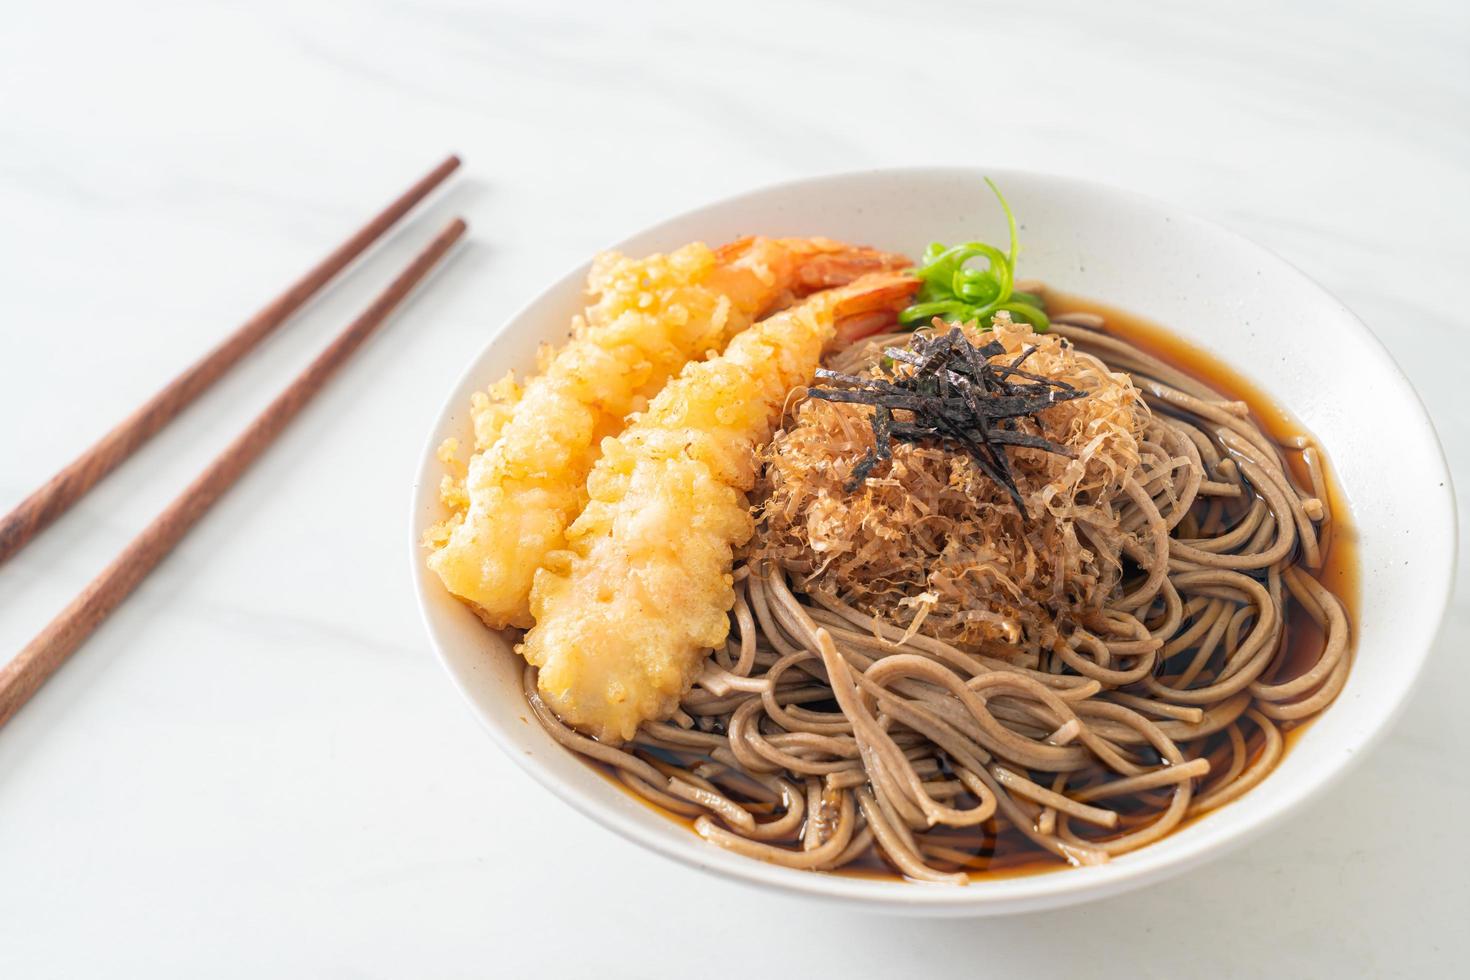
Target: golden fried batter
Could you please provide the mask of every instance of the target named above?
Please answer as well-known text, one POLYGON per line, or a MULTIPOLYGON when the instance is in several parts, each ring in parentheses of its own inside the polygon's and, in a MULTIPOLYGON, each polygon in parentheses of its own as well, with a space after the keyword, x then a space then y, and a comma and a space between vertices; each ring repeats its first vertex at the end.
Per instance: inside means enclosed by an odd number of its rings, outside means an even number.
POLYGON ((565 546, 564 531, 586 503, 586 479, 605 437, 619 433, 627 415, 639 408, 688 362, 722 349, 727 341, 767 311, 814 290, 849 282, 866 272, 904 267, 907 259, 823 239, 750 239, 738 241, 713 252, 700 243, 638 261, 615 253, 597 257, 588 284, 598 299, 574 325, 574 338, 553 356, 544 356, 543 371, 521 388, 509 377, 474 400, 476 451, 462 477, 447 476, 442 494, 453 515, 426 535, 430 566, 453 594, 469 602, 492 628, 532 625, 528 600, 534 574, 548 552, 565 546))
POLYGON ((732 603, 731 554, 753 531, 746 493, 754 483, 757 447, 766 440, 791 388, 809 381, 841 319, 871 322, 874 311, 897 312, 918 284, 911 278, 889 274, 866 277, 850 285, 826 291, 737 335, 722 356, 687 366, 617 438, 604 440, 602 457, 587 480, 590 502, 566 534, 566 549, 549 555, 535 582, 530 604, 537 623, 518 649, 539 671, 539 685, 548 704, 566 721, 610 742, 631 737, 643 721, 669 715, 698 673, 708 650, 724 642, 732 603))

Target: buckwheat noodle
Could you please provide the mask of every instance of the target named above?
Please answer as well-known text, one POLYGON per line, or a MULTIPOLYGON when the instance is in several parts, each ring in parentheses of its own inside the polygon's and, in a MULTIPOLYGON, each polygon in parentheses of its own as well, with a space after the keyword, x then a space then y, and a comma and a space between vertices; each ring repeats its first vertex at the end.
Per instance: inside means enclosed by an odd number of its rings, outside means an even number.
POLYGON ((731 634, 670 721, 648 724, 625 746, 603 745, 563 725, 537 698, 534 667, 525 669, 524 691, 538 719, 559 743, 609 768, 628 788, 667 811, 689 818, 701 837, 745 856, 799 869, 882 868, 919 881, 965 883, 971 871, 1001 869, 1049 856, 1072 865, 1096 864, 1159 840, 1192 816, 1232 801, 1262 781, 1284 753, 1283 730, 1322 711, 1342 690, 1350 665, 1350 630, 1343 601, 1311 574, 1323 561, 1318 528, 1330 519, 1320 452, 1305 439, 1300 446, 1312 487, 1299 489, 1273 440, 1251 421, 1247 408, 1114 335, 1103 333, 1096 315, 1059 316, 1052 328, 1083 352, 1132 377, 1152 411, 1137 477, 1115 502, 1117 543, 1138 569, 1087 627, 1068 623, 1063 644, 1028 661, 977 654, 868 616, 833 594, 803 593, 791 570, 755 560, 738 566, 731 634), (1314 663, 1287 662, 1287 611, 1313 619, 1324 639, 1314 663))

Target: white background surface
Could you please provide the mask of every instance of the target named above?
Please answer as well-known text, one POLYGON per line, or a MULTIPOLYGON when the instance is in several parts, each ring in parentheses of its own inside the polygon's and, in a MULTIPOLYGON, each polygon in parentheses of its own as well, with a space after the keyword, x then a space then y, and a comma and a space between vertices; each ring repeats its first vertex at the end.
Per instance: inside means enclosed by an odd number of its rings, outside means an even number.
POLYGON ((812 907, 703 878, 637 850, 562 806, 497 754, 428 654, 408 583, 404 545, 409 482, 425 430, 463 363, 518 304, 599 247, 668 214, 760 183, 818 172, 910 163, 985 163, 1087 176, 1145 192, 1216 219, 1278 251, 1343 298, 1378 333, 1424 395, 1454 466, 1463 510, 1470 481, 1464 280, 1470 254, 1470 9, 1460 3, 1231 4, 1211 14, 1159 4, 731 3, 705 8, 632 4, 310 3, 10 4, 0 34, 0 506, 16 502, 449 150, 467 160, 452 188, 0 573, 0 652, 17 650, 213 455, 452 212, 469 217, 472 240, 433 285, 388 326, 140 591, 0 735, 0 976, 717 976, 761 968, 786 975, 1435 976, 1463 967, 1470 902, 1466 845, 1470 584, 1463 578, 1424 683, 1395 732, 1339 787, 1252 848, 1163 885, 1090 906, 1007 920, 924 923, 812 907))

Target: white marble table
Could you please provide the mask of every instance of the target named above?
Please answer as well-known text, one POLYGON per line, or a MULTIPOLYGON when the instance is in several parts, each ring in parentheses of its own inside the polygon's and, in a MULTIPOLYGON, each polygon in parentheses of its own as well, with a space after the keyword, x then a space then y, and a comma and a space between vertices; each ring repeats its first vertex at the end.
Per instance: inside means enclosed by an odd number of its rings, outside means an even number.
POLYGON ((520 302, 598 247, 671 212, 759 183, 815 172, 905 163, 979 162, 1084 175, 1153 194, 1224 222, 1294 261, 1360 312, 1421 389, 1455 466, 1463 505, 1470 478, 1464 279, 1470 257, 1470 8, 1458 2, 1231 4, 1212 17, 1143 3, 1031 5, 726 3, 705 13, 637 4, 506 3, 52 4, 23 0, 6 8, 0 42, 0 509, 6 509, 447 150, 462 152, 468 169, 452 190, 0 573, 0 652, 18 649, 303 363, 388 272, 453 211, 469 216, 473 239, 434 286, 394 321, 134 597, 0 735, 0 977, 183 976, 718 976, 756 962, 786 975, 1433 976, 1464 960, 1470 897, 1466 852, 1470 577, 1464 576, 1424 684, 1392 736, 1340 787, 1252 848, 1156 888, 1053 914, 980 922, 912 923, 804 906, 693 875, 602 831, 540 790, 485 739, 429 655, 408 586, 405 524, 411 471, 430 417, 463 361, 520 302))

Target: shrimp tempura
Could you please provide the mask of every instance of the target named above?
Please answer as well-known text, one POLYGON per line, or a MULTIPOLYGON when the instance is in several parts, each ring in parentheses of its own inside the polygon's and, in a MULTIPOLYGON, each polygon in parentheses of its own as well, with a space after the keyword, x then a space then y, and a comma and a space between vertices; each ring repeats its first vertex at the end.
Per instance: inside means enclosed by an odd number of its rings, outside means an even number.
MULTIPOLYGON (((852 281, 866 272, 903 268, 907 259, 824 239, 754 239, 741 240, 714 252, 700 243, 638 261, 612 253, 596 259, 588 285, 600 297, 574 325, 573 339, 551 358, 543 354, 543 372, 521 388, 509 377, 474 400, 476 450, 461 481, 447 476, 441 493, 454 515, 426 534, 430 565, 452 593, 467 601, 494 628, 532 625, 528 600, 534 574, 548 552, 565 546, 564 531, 586 503, 586 480, 604 437, 619 433, 628 414, 640 407, 689 361, 722 349, 728 340, 769 310, 815 290, 852 281)), ((440 453, 452 467, 454 446, 440 453)))
POLYGON ((591 501, 567 533, 567 550, 551 554, 536 579, 530 603, 537 622, 518 649, 539 671, 539 687, 547 702, 562 719, 604 740, 630 739, 643 721, 668 716, 699 672, 708 651, 724 642, 734 598, 731 574, 733 551, 754 532, 747 499, 756 475, 755 449, 766 440, 791 388, 809 381, 841 320, 871 320, 874 311, 887 311, 889 322, 918 285, 911 277, 876 275, 816 295, 736 336, 722 356, 687 366, 616 439, 608 438, 587 483, 591 501))

